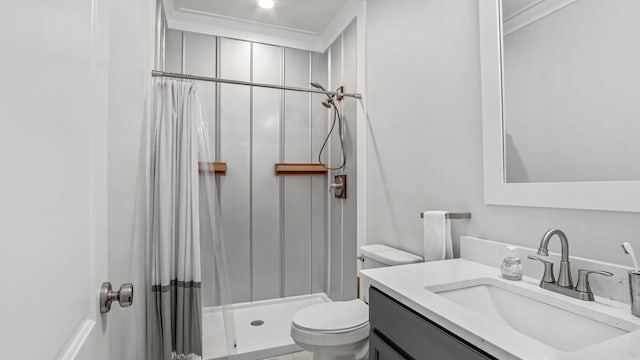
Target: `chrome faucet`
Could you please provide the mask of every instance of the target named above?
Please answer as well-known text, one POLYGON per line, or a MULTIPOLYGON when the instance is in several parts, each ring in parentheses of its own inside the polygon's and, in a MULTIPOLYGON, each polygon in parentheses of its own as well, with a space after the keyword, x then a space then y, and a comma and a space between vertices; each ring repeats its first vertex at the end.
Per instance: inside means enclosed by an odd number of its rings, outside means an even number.
POLYGON ((560 269, 557 282, 558 286, 569 288, 573 288, 573 282, 571 274, 569 258, 569 247, 568 240, 565 233, 558 229, 549 229, 543 236, 541 240, 537 254, 539 255, 548 256, 548 245, 551 238, 555 235, 557 235, 561 243, 561 258, 560 269))
POLYGON ((558 229, 550 229, 542 237, 537 254, 539 255, 548 256, 548 245, 551 238, 556 234, 561 242, 561 256, 560 269, 557 281, 554 276, 553 263, 536 256, 528 256, 528 258, 542 262, 545 267, 543 277, 540 283, 540 287, 557 293, 587 301, 594 301, 594 296, 589 284, 589 274, 597 274, 607 276, 613 276, 612 273, 605 271, 592 271, 580 269, 578 282, 574 289, 570 268, 569 253, 569 246, 567 237, 565 233, 558 229))

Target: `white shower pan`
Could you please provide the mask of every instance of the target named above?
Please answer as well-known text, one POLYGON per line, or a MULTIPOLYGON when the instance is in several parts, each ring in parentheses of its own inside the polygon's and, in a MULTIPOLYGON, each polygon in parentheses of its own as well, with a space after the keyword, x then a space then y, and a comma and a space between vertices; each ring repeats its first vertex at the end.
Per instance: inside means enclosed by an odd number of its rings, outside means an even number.
MULTIPOLYGON (((316 304, 333 301, 326 294, 322 293, 234 304, 233 311, 237 344, 237 354, 233 360, 258 360, 303 350, 295 344, 290 335, 290 327, 292 318, 295 312, 302 308, 316 304), (256 322, 263 324, 256 326, 256 322)), ((226 349, 222 315, 218 308, 214 307, 204 308, 202 325, 203 337, 203 358, 210 360, 226 356, 226 349)))

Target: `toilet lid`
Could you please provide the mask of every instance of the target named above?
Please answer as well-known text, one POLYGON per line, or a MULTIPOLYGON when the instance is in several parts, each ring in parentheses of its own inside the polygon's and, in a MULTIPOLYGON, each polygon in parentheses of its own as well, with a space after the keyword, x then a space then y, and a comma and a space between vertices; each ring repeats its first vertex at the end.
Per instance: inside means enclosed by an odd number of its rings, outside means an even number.
POLYGON ((379 262, 386 265, 393 266, 422 262, 423 258, 417 255, 383 245, 366 245, 360 247, 360 253, 365 257, 379 262))
POLYGON ((315 331, 327 332, 344 331, 359 328, 368 323, 368 306, 362 301, 358 299, 349 301, 332 302, 314 305, 303 309, 294 314, 292 321, 297 327, 315 331))

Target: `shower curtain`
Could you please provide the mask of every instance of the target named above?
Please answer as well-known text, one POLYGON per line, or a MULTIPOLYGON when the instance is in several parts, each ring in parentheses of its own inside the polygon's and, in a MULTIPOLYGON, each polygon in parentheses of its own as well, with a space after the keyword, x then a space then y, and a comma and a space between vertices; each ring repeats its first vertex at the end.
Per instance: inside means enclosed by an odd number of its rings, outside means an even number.
MULTIPOLYGON (((147 340, 147 360, 203 359, 201 286, 203 276, 201 268, 201 230, 206 228, 208 233, 217 235, 206 237, 214 244, 208 248, 216 253, 212 260, 216 262, 215 286, 223 294, 221 303, 230 302, 220 227, 214 177, 204 181, 199 178, 198 163, 212 160, 209 150, 206 124, 199 98, 198 84, 180 80, 156 79, 153 85, 153 93, 147 119, 147 162, 146 221, 147 279, 148 285, 146 326, 147 340), (206 210, 206 218, 201 217, 201 210, 206 210)), ((230 307, 224 317, 226 330, 227 344, 234 342, 230 307)))

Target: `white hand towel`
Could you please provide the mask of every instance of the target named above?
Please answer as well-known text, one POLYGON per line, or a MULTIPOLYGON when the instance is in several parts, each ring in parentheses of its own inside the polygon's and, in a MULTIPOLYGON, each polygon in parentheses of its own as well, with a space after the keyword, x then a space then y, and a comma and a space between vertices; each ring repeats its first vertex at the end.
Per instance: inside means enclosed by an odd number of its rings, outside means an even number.
POLYGON ((441 211, 425 211, 423 221, 424 229, 424 257, 425 261, 435 261, 453 258, 452 243, 450 225, 450 221, 446 216, 447 212, 441 211))

